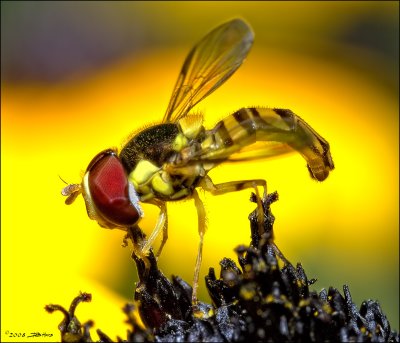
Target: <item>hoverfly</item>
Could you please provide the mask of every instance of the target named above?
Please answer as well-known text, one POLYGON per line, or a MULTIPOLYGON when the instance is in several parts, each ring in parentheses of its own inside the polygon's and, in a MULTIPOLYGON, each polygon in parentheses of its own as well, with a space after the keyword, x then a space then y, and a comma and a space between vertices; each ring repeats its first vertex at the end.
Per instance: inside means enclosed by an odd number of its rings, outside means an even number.
POLYGON ((205 225, 205 209, 196 189, 202 189, 216 195, 251 188, 263 187, 266 195, 266 180, 232 181, 215 185, 207 174, 212 168, 226 161, 242 161, 278 155, 295 150, 305 158, 311 177, 322 182, 334 168, 328 142, 303 120, 288 109, 253 107, 240 109, 219 122, 212 129, 206 129, 202 123, 202 115, 189 113, 192 108, 224 83, 243 63, 253 43, 253 31, 242 19, 234 19, 217 27, 209 33, 192 48, 184 62, 165 114, 161 123, 146 128, 132 137, 119 152, 115 149, 104 150, 94 157, 88 166, 80 184, 70 184, 61 191, 64 196, 68 196, 65 203, 70 205, 79 194, 83 195, 89 217, 105 228, 127 230, 131 228, 135 229, 143 215, 140 203, 148 203, 159 207, 160 213, 155 228, 143 245, 134 248, 139 255, 145 257, 158 235, 163 232, 162 242, 156 256, 160 255, 168 236, 167 202, 190 198, 194 199, 198 215, 198 228, 200 239, 193 281, 193 305, 197 304, 197 290, 205 225), (255 143, 266 142, 261 147, 255 143))

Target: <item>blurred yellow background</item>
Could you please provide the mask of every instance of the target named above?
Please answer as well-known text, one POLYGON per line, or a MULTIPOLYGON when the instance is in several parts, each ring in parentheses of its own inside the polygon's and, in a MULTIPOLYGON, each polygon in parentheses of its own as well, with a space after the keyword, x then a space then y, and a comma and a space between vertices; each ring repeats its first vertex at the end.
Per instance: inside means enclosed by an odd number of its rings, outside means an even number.
MULTIPOLYGON (((183 61, 191 46, 215 26, 235 17, 244 18, 255 31, 255 43, 245 63, 227 83, 195 108, 206 115, 206 125, 209 129, 221 118, 244 106, 264 106, 289 108, 299 115, 329 141, 336 168, 324 183, 311 181, 303 159, 296 155, 266 161, 221 166, 210 173, 215 183, 240 179, 265 178, 270 191, 278 190, 280 199, 274 206, 276 243, 293 264, 301 261, 309 278, 319 279, 312 289, 348 286, 358 308, 365 299, 378 299, 394 330, 399 328, 398 115, 398 2, 356 2, 39 2, 2 2, 1 167, 1 277, 1 341, 20 341, 10 334, 38 332, 52 334, 52 338, 41 338, 37 341, 59 339, 57 327, 62 318, 61 314, 48 315, 43 308, 48 303, 67 305, 80 290, 92 293, 93 303, 79 305, 77 312, 80 321, 94 319, 96 325, 112 337, 126 334, 122 306, 133 296, 136 271, 128 248, 121 248, 123 232, 102 229, 87 217, 82 197, 67 208, 60 193, 64 185, 58 176, 70 183, 80 183, 81 173, 95 154, 108 147, 118 146, 131 131, 161 120, 183 61)), ((209 302, 203 279, 210 266, 219 271, 218 263, 225 255, 237 261, 233 250, 238 244, 249 244, 248 215, 254 207, 249 201, 250 190, 217 197, 205 195, 208 221, 201 274, 200 298, 209 302)), ((198 241, 196 212, 192 200, 169 205, 169 239, 158 262, 166 276, 178 274, 191 283, 198 241)), ((158 209, 144 205, 146 215, 141 226, 148 233, 152 232, 158 209)))

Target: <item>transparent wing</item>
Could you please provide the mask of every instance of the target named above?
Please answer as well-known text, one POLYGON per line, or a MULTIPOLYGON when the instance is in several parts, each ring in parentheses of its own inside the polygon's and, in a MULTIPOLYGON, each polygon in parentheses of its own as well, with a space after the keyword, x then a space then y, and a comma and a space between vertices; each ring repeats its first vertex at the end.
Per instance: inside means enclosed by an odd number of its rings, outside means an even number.
POLYGON ((192 49, 186 58, 183 65, 166 112, 162 122, 176 122, 187 114, 197 103, 210 94, 227 80, 239 67, 243 62, 249 51, 253 42, 253 33, 249 25, 240 19, 234 19, 216 28, 208 34, 196 45, 192 49))
POLYGON ((203 163, 222 163, 220 162, 228 163, 250 161, 265 159, 269 159, 283 155, 291 154, 296 151, 288 145, 288 144, 276 141, 271 141, 265 142, 257 142, 245 147, 234 145, 228 148, 212 149, 204 149, 198 152, 198 154, 194 155, 189 163, 197 163, 200 161, 203 163))
POLYGON ((225 160, 228 162, 235 162, 252 161, 257 160, 274 158, 279 156, 292 154, 296 151, 286 144, 279 142, 272 141, 270 142, 258 142, 248 147, 243 148, 238 152, 231 155, 225 160))

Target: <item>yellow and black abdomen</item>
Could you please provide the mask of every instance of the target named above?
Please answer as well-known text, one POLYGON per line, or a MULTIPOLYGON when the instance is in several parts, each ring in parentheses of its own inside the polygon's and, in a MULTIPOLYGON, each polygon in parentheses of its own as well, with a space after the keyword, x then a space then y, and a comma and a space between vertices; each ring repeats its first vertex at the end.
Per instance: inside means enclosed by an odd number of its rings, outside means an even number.
POLYGON ((217 123, 214 129, 207 131, 207 137, 202 144, 202 159, 210 161, 220 161, 229 160, 233 154, 239 153, 243 148, 248 147, 257 142, 268 142, 263 151, 258 151, 257 157, 267 157, 280 154, 292 150, 299 152, 306 160, 311 177, 319 181, 323 181, 334 167, 330 151, 328 142, 322 137, 303 120, 288 109, 254 108, 243 108, 217 123))

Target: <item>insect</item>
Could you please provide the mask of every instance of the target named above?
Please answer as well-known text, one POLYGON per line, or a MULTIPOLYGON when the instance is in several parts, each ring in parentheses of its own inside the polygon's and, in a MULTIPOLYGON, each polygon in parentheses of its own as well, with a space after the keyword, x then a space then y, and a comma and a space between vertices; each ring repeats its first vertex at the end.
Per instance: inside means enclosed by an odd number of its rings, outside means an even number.
POLYGON ((210 170, 224 162, 235 161, 245 161, 278 155, 295 150, 305 158, 311 177, 322 182, 334 168, 328 142, 303 120, 288 109, 253 107, 240 109, 219 122, 211 129, 204 128, 201 114, 189 114, 192 108, 224 83, 243 63, 253 43, 253 32, 247 23, 240 19, 234 19, 217 27, 209 33, 192 48, 184 62, 165 114, 160 124, 148 127, 130 138, 119 152, 115 149, 104 150, 94 157, 88 166, 80 184, 70 184, 61 191, 67 197, 66 204, 71 204, 79 194, 83 194, 88 216, 104 228, 125 230, 136 227, 144 214, 139 203, 149 203, 158 207, 160 212, 155 228, 143 244, 135 248, 141 256, 146 256, 158 235, 162 232, 162 241, 156 256, 159 256, 168 236, 167 202, 193 198, 198 214, 199 245, 194 275, 192 303, 197 305, 197 290, 205 226, 205 210, 197 190, 202 189, 216 195, 251 188, 263 187, 266 195, 266 181, 261 179, 233 181, 215 185, 208 174, 210 170))

